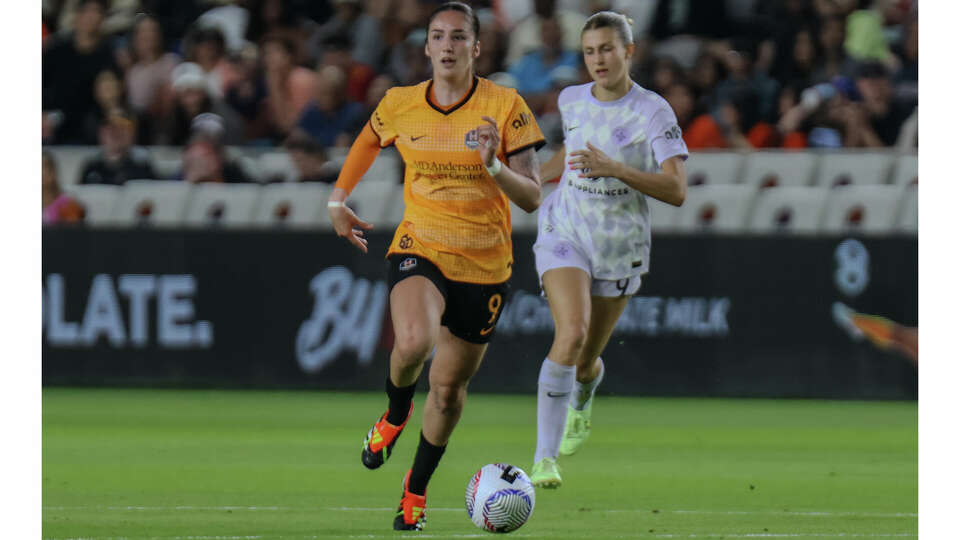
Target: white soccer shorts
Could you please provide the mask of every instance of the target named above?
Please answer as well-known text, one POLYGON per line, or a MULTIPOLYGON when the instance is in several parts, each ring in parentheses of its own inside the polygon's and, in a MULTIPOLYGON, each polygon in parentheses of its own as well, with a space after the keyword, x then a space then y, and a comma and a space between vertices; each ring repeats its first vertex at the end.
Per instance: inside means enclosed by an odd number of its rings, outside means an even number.
MULTIPOLYGON (((546 233, 541 229, 533 248, 536 267, 542 286, 542 277, 548 270, 565 267, 572 267, 579 268, 592 277, 591 266, 588 258, 577 245, 555 234, 546 233)), ((618 280, 591 279, 591 296, 602 297, 609 297, 632 296, 641 288, 641 274, 618 280)))

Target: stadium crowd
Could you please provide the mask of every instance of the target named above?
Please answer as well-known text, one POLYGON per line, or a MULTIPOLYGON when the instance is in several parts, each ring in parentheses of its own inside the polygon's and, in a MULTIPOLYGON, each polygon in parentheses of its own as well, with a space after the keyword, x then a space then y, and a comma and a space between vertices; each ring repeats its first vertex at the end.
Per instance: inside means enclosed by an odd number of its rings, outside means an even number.
MULTIPOLYGON (((286 146, 303 179, 330 182, 336 177, 324 166, 327 148, 348 146, 390 86, 415 84, 430 77, 430 64, 423 52, 426 18, 438 0, 43 0, 42 120, 44 145, 100 145, 102 153, 83 167, 80 183, 121 184, 128 179, 157 177, 140 145, 184 146, 184 164, 178 178, 190 181, 251 181, 225 154, 225 146, 286 146)), ((663 95, 675 109, 689 149, 915 147, 917 143, 918 61, 917 0, 474 0, 480 22, 481 55, 476 64, 478 74, 517 89, 526 98, 550 142, 563 141, 555 98, 564 86, 590 81, 579 54, 579 30, 589 13, 609 8, 631 16, 637 44, 632 73, 634 81, 663 95)))

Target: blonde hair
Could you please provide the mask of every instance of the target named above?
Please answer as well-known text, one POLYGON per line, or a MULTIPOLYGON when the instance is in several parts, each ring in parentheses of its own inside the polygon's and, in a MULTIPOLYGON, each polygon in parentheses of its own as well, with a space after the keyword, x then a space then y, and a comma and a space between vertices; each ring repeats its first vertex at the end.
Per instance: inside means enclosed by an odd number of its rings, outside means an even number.
POLYGON ((633 20, 620 13, 609 11, 600 11, 589 17, 586 22, 581 32, 581 40, 584 33, 588 30, 603 28, 610 28, 614 29, 625 46, 634 43, 632 30, 633 20))

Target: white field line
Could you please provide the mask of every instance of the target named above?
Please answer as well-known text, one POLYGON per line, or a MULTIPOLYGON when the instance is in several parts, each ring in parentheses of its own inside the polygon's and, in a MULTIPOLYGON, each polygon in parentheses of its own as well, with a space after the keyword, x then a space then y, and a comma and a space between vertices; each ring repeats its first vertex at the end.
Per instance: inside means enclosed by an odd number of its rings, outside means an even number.
MULTIPOLYGON (((366 538, 372 539, 381 538, 397 538, 397 534, 385 534, 381 535, 369 534, 368 535, 308 536, 280 536, 268 535, 262 536, 258 535, 236 536, 177 536, 155 537, 93 537, 59 538, 48 537, 43 540, 257 540, 269 538, 292 538, 305 540, 314 539, 337 538, 349 538, 353 539, 366 538)), ((454 534, 441 534, 416 533, 416 538, 490 538, 490 533, 454 534)), ((527 538, 533 536, 529 534, 513 534, 512 537, 522 537, 527 538)))
POLYGON ((656 534, 655 537, 660 538, 687 538, 692 539, 725 538, 827 538, 875 538, 908 537, 918 537, 918 533, 746 533, 742 534, 734 533, 719 533, 713 534, 709 533, 707 534, 656 534))
MULTIPOLYGON (((395 507, 325 507, 251 506, 236 505, 228 506, 186 506, 45 506, 41 508, 45 511, 106 510, 113 511, 303 511, 320 509, 330 511, 353 512, 387 512, 395 510, 395 507)), ((918 518, 918 513, 907 513, 810 511, 742 511, 702 510, 679 510, 663 510, 659 513, 678 514, 758 515, 779 516, 892 518, 918 518)), ((609 509, 597 511, 605 513, 652 513, 651 509, 609 509)), ((454 512, 465 511, 461 508, 427 507, 430 512, 454 512)))

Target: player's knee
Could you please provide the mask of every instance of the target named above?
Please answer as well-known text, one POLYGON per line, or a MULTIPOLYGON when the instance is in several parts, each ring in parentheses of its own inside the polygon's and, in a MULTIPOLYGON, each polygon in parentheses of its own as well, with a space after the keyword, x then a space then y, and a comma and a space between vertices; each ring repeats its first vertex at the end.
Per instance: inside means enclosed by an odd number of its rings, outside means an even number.
POLYGON ((461 385, 439 384, 431 384, 431 394, 433 397, 434 404, 441 413, 446 416, 453 416, 459 414, 462 410, 465 400, 465 386, 461 385))
POLYGON ((561 353, 566 358, 573 360, 579 357, 584 347, 587 337, 587 323, 584 321, 570 324, 566 324, 559 327, 555 336, 555 346, 561 353))
POLYGON ((419 328, 415 326, 410 326, 398 330, 395 336, 394 350, 398 358, 402 363, 414 365, 421 363, 425 360, 432 350, 434 345, 428 332, 423 328, 419 328))

